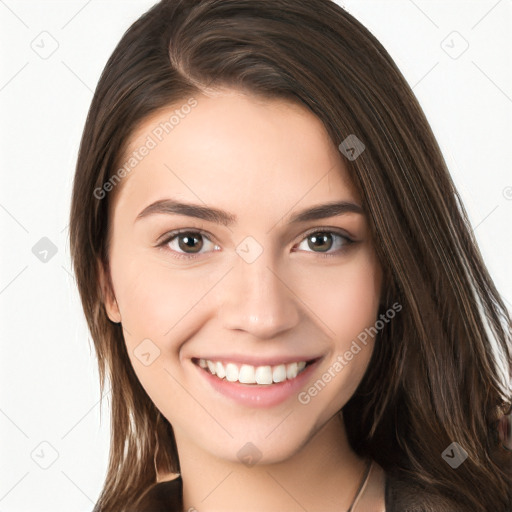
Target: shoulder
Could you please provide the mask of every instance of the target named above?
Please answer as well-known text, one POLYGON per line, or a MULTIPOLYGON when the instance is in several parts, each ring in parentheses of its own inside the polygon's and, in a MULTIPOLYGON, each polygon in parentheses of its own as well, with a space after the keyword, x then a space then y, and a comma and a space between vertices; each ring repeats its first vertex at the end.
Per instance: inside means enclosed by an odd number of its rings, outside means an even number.
POLYGON ((133 512, 181 512, 182 508, 182 481, 180 476, 171 480, 157 483, 150 487, 136 502, 133 506, 133 512))
POLYGON ((462 509, 457 503, 445 497, 433 492, 425 486, 420 485, 409 481, 399 476, 392 474, 386 472, 385 493, 386 512, 469 512, 462 509))

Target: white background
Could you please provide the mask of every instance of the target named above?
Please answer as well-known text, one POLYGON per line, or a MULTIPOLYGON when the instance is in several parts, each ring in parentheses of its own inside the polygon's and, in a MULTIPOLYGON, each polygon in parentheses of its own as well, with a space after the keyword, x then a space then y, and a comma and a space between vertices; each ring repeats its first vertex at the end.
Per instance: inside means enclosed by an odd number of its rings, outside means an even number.
MULTIPOLYGON (((0 36, 2 40, 0 83, 1 132, 0 137, 0 218, 1 242, 0 293, 0 335, 2 355, 0 369, 0 512, 90 511, 99 494, 106 471, 109 436, 108 396, 104 404, 100 423, 99 386, 96 361, 71 272, 67 229, 72 181, 80 137, 94 89, 104 64, 127 27, 155 2, 147 0, 82 0, 40 1, 0 0, 0 36), (56 245, 57 253, 44 264, 33 254, 32 247, 45 236, 56 245), (55 52, 45 60, 38 54, 59 44, 55 52)), ((509 307, 512 301, 512 280, 510 271, 512 199, 512 43, 512 0, 439 1, 415 0, 348 0, 341 3, 384 44, 408 80, 427 114, 466 206, 488 268, 509 307), (464 47, 466 40, 470 47, 455 59, 464 47)))

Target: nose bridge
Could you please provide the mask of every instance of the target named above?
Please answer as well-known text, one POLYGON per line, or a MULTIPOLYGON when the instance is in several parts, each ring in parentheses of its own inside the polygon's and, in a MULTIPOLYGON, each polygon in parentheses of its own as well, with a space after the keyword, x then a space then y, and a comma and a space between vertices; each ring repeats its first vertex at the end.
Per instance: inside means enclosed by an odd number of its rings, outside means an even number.
POLYGON ((263 251, 254 261, 248 262, 241 257, 235 262, 235 267, 224 283, 219 312, 223 326, 230 329, 238 329, 250 332, 255 336, 263 338, 273 337, 297 324, 299 317, 299 312, 292 292, 286 284, 286 276, 280 275, 270 251, 263 251))

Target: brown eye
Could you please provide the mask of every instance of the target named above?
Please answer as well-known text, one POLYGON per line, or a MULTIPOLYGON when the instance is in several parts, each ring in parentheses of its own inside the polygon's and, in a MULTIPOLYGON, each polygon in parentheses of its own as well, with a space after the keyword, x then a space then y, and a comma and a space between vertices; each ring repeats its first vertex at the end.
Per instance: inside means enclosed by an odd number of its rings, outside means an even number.
POLYGON ((313 234, 307 237, 308 241, 308 245, 311 249, 315 250, 316 249, 322 252, 328 251, 332 247, 333 243, 333 238, 331 233, 325 232, 321 232, 313 234))
POLYGON ((172 252, 174 257, 183 258, 193 258, 197 256, 200 256, 205 253, 220 250, 220 247, 213 243, 207 234, 199 231, 191 230, 183 230, 179 231, 174 231, 167 234, 162 242, 157 245, 161 248, 166 248, 172 252))
POLYGON ((177 235, 178 243, 179 248, 184 252, 189 252, 193 254, 200 251, 203 246, 202 234, 188 233, 182 233, 177 235))
POLYGON ((341 233, 330 230, 318 230, 308 234, 300 243, 297 248, 300 250, 305 250, 305 252, 312 252, 317 253, 321 256, 333 256, 340 255, 343 251, 347 249, 350 244, 355 243, 352 239, 341 233), (305 243, 307 240, 307 249, 301 249, 301 245, 305 243))

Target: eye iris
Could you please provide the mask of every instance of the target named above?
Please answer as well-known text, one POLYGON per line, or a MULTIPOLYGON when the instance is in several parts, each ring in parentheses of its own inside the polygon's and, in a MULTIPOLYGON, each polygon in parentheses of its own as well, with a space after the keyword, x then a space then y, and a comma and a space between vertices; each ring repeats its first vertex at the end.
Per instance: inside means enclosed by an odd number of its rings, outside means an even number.
POLYGON ((311 249, 316 249, 322 252, 328 251, 332 246, 332 235, 328 233, 322 233, 324 232, 312 235, 308 237, 308 244, 311 249), (328 246, 325 247, 326 242, 328 246))
POLYGON ((178 235, 179 245, 180 249, 186 252, 192 252, 192 253, 200 251, 203 245, 201 235, 197 235, 189 233, 186 233, 178 235), (196 241, 200 242, 200 245, 197 247, 193 247, 196 241), (197 249, 197 251, 188 251, 188 249, 197 249))
MULTIPOLYGON (((203 244, 202 236, 200 234, 188 233, 185 233, 177 235, 179 248, 184 252, 193 253, 201 251, 203 244), (199 243, 198 247, 195 243, 199 243), (194 249, 191 252, 190 249, 194 249)), ((318 232, 308 237, 308 245, 310 249, 317 250, 321 252, 325 252, 331 249, 333 244, 332 234, 328 232, 318 232)))

